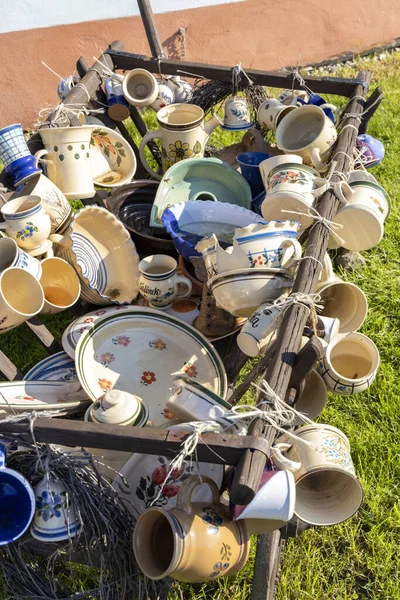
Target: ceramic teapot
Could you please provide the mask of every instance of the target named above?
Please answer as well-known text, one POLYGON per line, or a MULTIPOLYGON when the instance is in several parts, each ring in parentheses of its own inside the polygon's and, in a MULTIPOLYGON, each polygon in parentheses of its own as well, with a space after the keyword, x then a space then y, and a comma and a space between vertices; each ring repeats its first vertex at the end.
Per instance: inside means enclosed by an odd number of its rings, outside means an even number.
POLYGON ((162 169, 164 174, 171 165, 188 158, 203 157, 206 143, 213 130, 223 123, 216 114, 208 121, 204 122, 204 111, 196 105, 179 103, 166 106, 157 112, 157 119, 160 128, 156 131, 147 133, 142 139, 140 146, 140 159, 148 173, 160 181, 161 177, 148 164, 144 152, 146 144, 155 137, 162 141, 162 169))

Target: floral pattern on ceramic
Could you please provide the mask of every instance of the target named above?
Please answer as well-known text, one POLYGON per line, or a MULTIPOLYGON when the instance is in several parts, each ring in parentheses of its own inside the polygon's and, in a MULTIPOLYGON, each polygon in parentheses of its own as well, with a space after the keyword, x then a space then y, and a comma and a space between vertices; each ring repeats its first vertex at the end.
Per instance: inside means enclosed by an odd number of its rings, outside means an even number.
MULTIPOLYGON (((101 148, 106 157, 109 157, 112 153, 116 158, 116 162, 117 166, 120 166, 122 161, 126 156, 125 151, 121 142, 116 142, 113 144, 106 132, 99 128, 93 130, 91 138, 90 145, 97 146, 101 148)), ((107 182, 103 180, 103 184, 107 182)), ((113 178, 111 178, 112 183, 113 178)))
POLYGON ((214 564, 213 571, 210 575, 210 577, 215 577, 219 575, 228 569, 230 565, 230 560, 232 556, 232 550, 230 545, 223 542, 220 550, 221 560, 214 564))
POLYGON ((202 513, 201 517, 203 521, 209 525, 208 529, 209 533, 214 534, 218 533, 219 527, 223 524, 224 520, 212 507, 208 506, 204 506, 202 509, 202 513))
POLYGON ((167 348, 167 344, 160 338, 158 338, 158 339, 150 341, 149 344, 149 346, 158 350, 162 351, 166 349, 167 348))
POLYGON ((60 519, 62 512, 62 510, 68 507, 67 493, 63 491, 59 493, 50 490, 43 490, 40 496, 36 496, 36 509, 39 516, 43 518, 46 522, 55 517, 60 519))
POLYGON ((156 377, 154 372, 150 371, 144 371, 141 378, 141 384, 146 386, 150 385, 155 382, 156 382, 156 377))
POLYGON ((352 458, 348 450, 348 444, 345 443, 343 439, 337 436, 331 438, 328 434, 324 434, 322 446, 318 446, 318 452, 324 453, 330 461, 341 466, 345 469, 355 474, 352 458))
POLYGON ((151 475, 141 476, 140 480, 135 492, 136 497, 144 503, 145 508, 152 506, 165 506, 169 504, 169 500, 177 495, 181 483, 189 477, 196 469, 195 465, 190 465, 184 462, 182 467, 173 469, 169 474, 169 465, 164 457, 158 455, 159 466, 154 469, 151 475))
POLYGON ((198 374, 198 372, 196 368, 192 363, 188 362, 187 364, 186 362, 183 368, 184 373, 186 373, 189 377, 196 378, 198 374))
POLYGON ((202 148, 201 144, 197 141, 194 145, 193 150, 189 147, 189 144, 185 142, 183 144, 180 140, 176 140, 174 144, 169 145, 168 157, 174 162, 172 163, 178 162, 186 158, 191 158, 196 155, 200 155, 202 148))
POLYGON ((174 420, 177 418, 168 408, 164 408, 164 409, 162 413, 163 417, 168 420, 174 420))
MULTIPOLYGON (((112 340, 113 344, 117 345, 121 345, 125 347, 127 347, 130 343, 130 337, 128 336, 123 335, 119 335, 112 338, 112 340)), ((103 314, 106 311, 102 311, 103 314)))
POLYGON ((283 183, 305 185, 309 183, 310 179, 306 174, 300 171, 287 170, 287 171, 282 170, 272 175, 269 179, 268 192, 273 191, 276 186, 283 183))
POLYGON ((112 389, 112 382, 104 378, 99 378, 98 383, 99 386, 102 391, 104 392, 108 391, 112 389))
POLYGON ((115 359, 114 355, 112 353, 108 352, 107 352, 100 355, 100 361, 103 366, 107 366, 111 364, 115 359))

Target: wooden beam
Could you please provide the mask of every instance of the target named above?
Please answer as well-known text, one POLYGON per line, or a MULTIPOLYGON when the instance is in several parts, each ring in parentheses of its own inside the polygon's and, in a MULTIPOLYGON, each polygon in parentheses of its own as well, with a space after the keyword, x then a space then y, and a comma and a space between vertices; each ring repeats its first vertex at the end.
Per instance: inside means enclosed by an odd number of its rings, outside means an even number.
MULTIPOLYGON (((169 430, 161 429, 98 424, 64 419, 36 418, 34 425, 34 433, 36 441, 47 443, 124 451, 166 456, 172 459, 182 448, 182 443, 189 433, 179 430, 169 430)), ((231 465, 236 465, 245 450, 249 448, 252 452, 256 450, 267 456, 271 446, 265 439, 249 436, 241 436, 209 433, 205 433, 201 437, 197 450, 198 459, 203 462, 231 465)), ((32 440, 29 424, 0 422, 0 434, 18 436, 25 440, 32 440)))
MULTIPOLYGON (((293 304, 286 311, 279 327, 275 344, 275 356, 268 366, 265 378, 269 385, 280 398, 284 399, 300 345, 302 334, 309 315, 309 309, 301 304, 293 304)), ((327 249, 330 232, 321 222, 315 222, 310 231, 304 256, 313 258, 301 261, 293 288, 293 293, 299 292, 309 294, 314 293, 320 272, 323 259, 327 249)), ((232 502, 236 504, 247 504, 254 498, 266 463, 266 456, 255 451, 251 453, 246 451, 237 468, 230 494, 232 502)), ((340 181, 340 177, 335 173, 346 173, 350 167, 350 159, 358 131, 359 118, 347 118, 346 123, 354 126, 343 129, 333 150, 332 160, 336 161, 336 168, 332 178, 332 183, 340 181)), ((369 72, 361 72, 360 77, 361 83, 354 88, 347 112, 358 115, 363 112, 364 102, 370 79, 369 72)), ((322 197, 318 207, 319 214, 330 222, 334 218, 340 203, 330 188, 322 197)), ((250 435, 254 435, 254 429, 263 430, 260 422, 256 427, 257 418, 249 430, 250 435)), ((264 435, 270 435, 270 427, 264 424, 264 435)))
POLYGON ((151 5, 150 0, 137 0, 143 24, 149 45, 152 56, 156 58, 163 55, 162 47, 156 27, 155 23, 154 16, 151 5))
POLYGON ((22 373, 8 358, 0 349, 0 372, 4 375, 6 379, 10 381, 19 380, 23 380, 24 378, 22 373))
POLYGON ((366 133, 369 121, 379 107, 384 97, 384 92, 379 85, 371 94, 365 104, 364 111, 359 129, 359 134, 363 134, 366 133))
MULTIPOLYGON (((168 59, 163 59, 161 63, 161 70, 163 74, 178 75, 185 71, 210 79, 230 82, 232 78, 232 66, 213 65, 168 59)), ((356 85, 362 84, 361 79, 351 79, 328 77, 318 77, 306 76, 303 81, 314 91, 320 93, 330 93, 350 97, 356 85)), ((281 71, 265 71, 246 68, 246 72, 256 85, 270 86, 272 87, 301 89, 301 86, 292 73, 281 71)), ((139 67, 144 68, 153 73, 159 73, 159 61, 153 58, 110 49, 105 52, 112 57, 116 69, 130 70, 139 67)))

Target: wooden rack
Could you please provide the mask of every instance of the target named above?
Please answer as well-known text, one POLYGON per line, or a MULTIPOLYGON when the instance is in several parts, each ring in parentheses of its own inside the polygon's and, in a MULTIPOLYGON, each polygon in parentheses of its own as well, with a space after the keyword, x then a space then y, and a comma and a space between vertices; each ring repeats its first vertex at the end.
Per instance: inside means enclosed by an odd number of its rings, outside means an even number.
MULTIPOLYGON (((38 418, 35 422, 35 436, 37 441, 163 455, 171 458, 179 451, 184 434, 171 431, 143 428, 98 425, 71 420, 38 418)), ((199 460, 206 462, 222 462, 236 467, 230 493, 232 500, 239 504, 247 504, 257 491, 273 439, 273 430, 258 418, 251 425, 247 436, 204 434, 198 448, 199 460)), ((378 106, 382 93, 379 87, 366 99, 370 81, 370 73, 363 71, 354 79, 319 77, 305 77, 304 81, 314 92, 340 95, 348 98, 346 126, 339 135, 331 158, 337 163, 331 182, 340 181, 337 172, 347 173, 350 167, 350 159, 358 131, 365 132, 369 118, 378 106)), ((294 304, 286 311, 273 346, 259 361, 246 379, 244 388, 254 379, 265 372, 265 377, 274 392, 284 399, 290 389, 303 331, 309 312, 304 305, 294 304)), ((82 57, 76 62, 83 86, 73 87, 64 104, 86 105, 88 91, 93 108, 106 103, 105 95, 100 86, 107 70, 130 70, 139 66, 157 74, 161 66, 157 59, 125 52, 120 41, 112 43, 95 64, 89 67, 82 57)), ((273 600, 275 593, 275 579, 282 547, 280 531, 258 537, 257 553, 251 600, 273 600)), ((329 231, 323 223, 316 221, 309 231, 305 253, 299 267, 292 292, 314 293, 321 267, 321 262, 328 246, 329 231)), ((162 74, 179 74, 184 71, 215 80, 231 81, 231 67, 202 64, 163 59, 161 63, 162 74)), ((255 84, 272 87, 302 89, 293 73, 245 69, 255 84)), ((230 344, 218 342, 216 346, 225 364, 229 381, 232 386, 247 359, 230 337, 230 344)), ((51 332, 35 317, 23 326, 30 328, 50 355, 61 349, 51 332)), ((131 146, 136 155, 138 166, 136 178, 147 178, 140 161, 138 149, 123 123, 111 121, 105 114, 99 116, 106 126, 118 130, 131 146)), ((319 215, 332 221, 340 203, 330 188, 322 197, 318 206, 319 215)), ((8 380, 23 379, 23 374, 0 350, 0 370, 8 380)), ((0 423, 0 433, 14 434, 30 440, 28 425, 0 423)), ((146 126, 136 107, 130 107, 131 118, 141 136, 148 132, 146 126)), ((41 147, 40 135, 36 134, 28 142, 33 153, 41 147)), ((93 309, 82 302, 74 311, 73 317, 93 309)), ((148 143, 155 159, 160 163, 160 154, 155 143, 148 143)), ((288 529, 296 532, 305 528, 297 519, 288 529)), ((94 199, 84 202, 104 204, 101 196, 97 193, 94 199)), ((10 188, 10 183, 2 172, 0 180, 10 188)), ((72 116, 71 125, 78 124, 72 116)))

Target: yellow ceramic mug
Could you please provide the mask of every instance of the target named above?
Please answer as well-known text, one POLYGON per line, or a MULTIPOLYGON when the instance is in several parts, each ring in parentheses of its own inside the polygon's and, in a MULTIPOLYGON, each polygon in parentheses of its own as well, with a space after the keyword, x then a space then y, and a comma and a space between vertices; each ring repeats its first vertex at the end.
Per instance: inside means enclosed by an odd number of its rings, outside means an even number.
POLYGON ((219 577, 237 573, 247 562, 250 546, 248 532, 245 523, 230 521, 225 508, 220 504, 218 488, 212 480, 204 476, 200 478, 192 476, 182 484, 177 496, 176 506, 168 511, 162 508, 155 507, 147 509, 139 518, 133 536, 133 547, 136 560, 143 573, 151 579, 157 580, 170 576, 180 581, 193 582, 211 581, 219 577), (191 503, 191 497, 194 489, 202 483, 206 483, 211 489, 214 502, 210 505, 205 502, 191 503))

